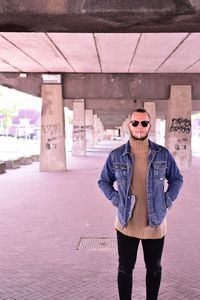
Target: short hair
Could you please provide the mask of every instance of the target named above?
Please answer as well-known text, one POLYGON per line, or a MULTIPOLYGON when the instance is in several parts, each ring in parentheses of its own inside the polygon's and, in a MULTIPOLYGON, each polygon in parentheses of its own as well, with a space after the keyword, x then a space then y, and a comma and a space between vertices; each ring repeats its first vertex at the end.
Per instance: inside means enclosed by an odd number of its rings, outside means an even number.
POLYGON ((143 108, 140 108, 133 110, 131 114, 131 117, 134 112, 142 113, 146 113, 148 116, 150 121, 150 114, 143 108))

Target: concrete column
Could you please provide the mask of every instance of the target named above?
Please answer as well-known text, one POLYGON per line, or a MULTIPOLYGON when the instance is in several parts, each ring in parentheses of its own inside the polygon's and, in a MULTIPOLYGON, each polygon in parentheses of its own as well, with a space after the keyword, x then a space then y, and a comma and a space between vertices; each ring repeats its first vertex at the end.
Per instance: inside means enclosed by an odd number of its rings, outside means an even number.
POLYGON ((121 137, 124 138, 126 134, 126 125, 125 120, 122 124, 121 129, 121 137))
POLYGON ((163 128, 162 121, 159 117, 157 120, 156 118, 156 128, 155 137, 156 143, 161 144, 159 145, 164 145, 163 136, 164 133, 165 135, 165 130, 163 133, 162 130, 163 128))
POLYGON ((105 138, 105 129, 103 124, 101 120, 101 140, 104 140, 105 138))
POLYGON ((93 148, 94 146, 94 127, 93 127, 94 125, 93 110, 87 110, 86 108, 85 113, 85 117, 86 133, 86 147, 89 148, 93 148))
POLYGON ((73 103, 73 136, 72 151, 72 155, 75 156, 85 156, 86 154, 86 139, 85 120, 85 108, 84 110, 85 104, 84 99, 75 99, 73 103))
POLYGON ((66 171, 66 161, 65 144, 64 121, 64 108, 62 94, 62 88, 61 84, 42 84, 42 103, 41 126, 41 141, 40 164, 40 171, 66 171))
POLYGON ((122 137, 122 127, 123 123, 122 125, 118 127, 119 132, 119 136, 122 137))
POLYGON ((150 114, 151 120, 151 129, 149 133, 149 138, 153 141, 157 140, 156 139, 156 107, 155 102, 145 102, 144 105, 144 109, 150 114))
POLYGON ((123 123, 122 126, 122 139, 128 139, 129 137, 128 123, 130 119, 129 117, 127 118, 126 119, 123 123))
POLYGON ((103 140, 104 134, 104 128, 102 123, 100 119, 101 118, 97 118, 97 138, 98 142, 101 142, 103 140))
POLYGON ((177 163, 182 170, 188 170, 191 165, 191 112, 192 108, 191 93, 191 86, 187 85, 171 86, 171 93, 170 98, 168 102, 167 119, 166 124, 166 147, 171 151, 177 162, 177 163))
POLYGON ((98 124, 97 126, 98 122, 98 118, 96 114, 94 114, 93 117, 94 131, 94 145, 98 143, 98 124))

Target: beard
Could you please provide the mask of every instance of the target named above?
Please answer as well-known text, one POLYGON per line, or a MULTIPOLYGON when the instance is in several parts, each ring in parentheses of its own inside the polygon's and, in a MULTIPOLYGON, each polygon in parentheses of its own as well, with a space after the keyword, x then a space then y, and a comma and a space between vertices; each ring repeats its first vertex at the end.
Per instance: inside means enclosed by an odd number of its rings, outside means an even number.
POLYGON ((149 132, 146 133, 145 136, 139 137, 136 135, 134 135, 130 132, 131 137, 135 140, 136 140, 140 141, 138 140, 142 141, 145 140, 148 136, 148 134, 149 132))

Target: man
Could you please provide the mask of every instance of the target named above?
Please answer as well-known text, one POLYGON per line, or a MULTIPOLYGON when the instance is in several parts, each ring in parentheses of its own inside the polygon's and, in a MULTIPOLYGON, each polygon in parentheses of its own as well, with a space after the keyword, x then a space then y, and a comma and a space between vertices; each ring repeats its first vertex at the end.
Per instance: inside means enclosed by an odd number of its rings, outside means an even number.
POLYGON ((114 150, 110 153, 103 168, 98 184, 105 195, 118 209, 115 225, 117 236, 119 260, 118 277, 118 287, 120 300, 131 300, 132 288, 132 274, 136 261, 138 245, 141 240, 146 268, 146 300, 157 300, 161 279, 161 259, 164 243, 164 239, 167 231, 166 216, 166 210, 171 207, 172 203, 176 199, 183 182, 183 178, 172 156, 166 148, 155 143, 149 140, 148 136, 151 126, 150 121, 150 117, 147 111, 143 109, 137 109, 132 112, 128 126, 130 134, 130 138, 128 142, 114 150), (164 189, 165 178, 168 184, 166 189, 164 189), (118 186, 114 185, 115 181, 118 186))

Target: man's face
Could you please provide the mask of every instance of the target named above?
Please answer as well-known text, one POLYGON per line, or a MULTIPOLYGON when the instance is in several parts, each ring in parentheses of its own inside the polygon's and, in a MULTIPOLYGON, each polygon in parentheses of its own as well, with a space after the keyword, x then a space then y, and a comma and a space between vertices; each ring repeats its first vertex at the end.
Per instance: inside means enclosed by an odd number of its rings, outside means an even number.
POLYGON ((143 140, 147 138, 151 127, 149 118, 147 113, 134 112, 131 116, 130 122, 128 124, 129 131, 132 138, 138 140, 143 140), (141 122, 143 121, 148 121, 146 122, 141 122), (139 120, 139 124, 138 122, 139 120), (137 122, 134 122, 135 121, 137 122))

